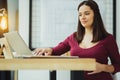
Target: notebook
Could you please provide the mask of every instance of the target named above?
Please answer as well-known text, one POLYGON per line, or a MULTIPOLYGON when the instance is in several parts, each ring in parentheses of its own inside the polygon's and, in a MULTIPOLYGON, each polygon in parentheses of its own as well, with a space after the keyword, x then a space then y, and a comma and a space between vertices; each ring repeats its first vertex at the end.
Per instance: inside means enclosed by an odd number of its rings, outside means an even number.
POLYGON ((25 42, 22 38, 20 34, 16 31, 11 31, 13 32, 4 33, 4 36, 7 40, 11 48, 14 52, 12 52, 13 56, 17 58, 79 58, 76 56, 37 56, 33 55, 33 51, 31 51, 25 42))

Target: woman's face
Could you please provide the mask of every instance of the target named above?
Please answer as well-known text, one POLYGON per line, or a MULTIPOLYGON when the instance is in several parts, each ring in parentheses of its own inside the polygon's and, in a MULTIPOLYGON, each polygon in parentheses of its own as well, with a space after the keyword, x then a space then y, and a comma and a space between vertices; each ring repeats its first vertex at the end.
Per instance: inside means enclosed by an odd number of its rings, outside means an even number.
POLYGON ((79 19, 83 27, 88 28, 92 28, 92 26, 94 19, 94 13, 92 9, 88 6, 86 5, 82 5, 79 9, 79 19))

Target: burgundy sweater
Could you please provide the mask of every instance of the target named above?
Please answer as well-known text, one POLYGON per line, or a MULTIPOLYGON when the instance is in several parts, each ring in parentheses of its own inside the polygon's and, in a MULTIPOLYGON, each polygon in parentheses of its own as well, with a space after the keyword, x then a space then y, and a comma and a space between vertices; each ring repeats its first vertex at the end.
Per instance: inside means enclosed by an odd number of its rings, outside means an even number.
MULTIPOLYGON (((56 55, 60 55, 68 51, 70 51, 70 55, 73 56, 79 56, 81 58, 95 58, 97 62, 104 64, 108 64, 108 56, 110 60, 112 65, 113 65, 115 69, 114 73, 111 74, 114 74, 117 72, 120 72, 120 56, 119 52, 118 47, 114 38, 112 35, 110 35, 104 39, 99 42, 99 43, 92 47, 88 48, 81 48, 78 43, 75 39, 74 36, 74 32, 73 34, 67 37, 64 41, 60 43, 55 47, 53 49, 53 53, 51 54, 56 55)), ((99 73, 90 75, 86 74, 88 73, 88 71, 84 71, 84 74, 85 80, 113 80, 111 75, 110 73, 104 72, 99 73)))

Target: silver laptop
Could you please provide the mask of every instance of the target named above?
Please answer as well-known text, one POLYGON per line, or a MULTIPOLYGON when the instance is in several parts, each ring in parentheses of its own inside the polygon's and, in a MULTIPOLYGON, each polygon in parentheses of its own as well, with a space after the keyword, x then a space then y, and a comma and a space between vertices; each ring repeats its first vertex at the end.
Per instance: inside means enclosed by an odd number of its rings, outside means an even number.
POLYGON ((17 31, 11 31, 13 32, 4 33, 4 35, 6 38, 8 42, 11 47, 11 49, 12 49, 14 53, 13 52, 14 57, 18 57, 27 56, 32 56, 32 52, 28 47, 20 35, 17 31))
POLYGON ((20 58, 24 58, 22 57, 27 58, 79 58, 76 56, 37 56, 33 55, 33 53, 29 48, 20 35, 17 31, 11 31, 13 32, 4 33, 4 37, 6 38, 8 42, 11 47, 11 49, 14 51, 12 52, 14 57, 20 58))

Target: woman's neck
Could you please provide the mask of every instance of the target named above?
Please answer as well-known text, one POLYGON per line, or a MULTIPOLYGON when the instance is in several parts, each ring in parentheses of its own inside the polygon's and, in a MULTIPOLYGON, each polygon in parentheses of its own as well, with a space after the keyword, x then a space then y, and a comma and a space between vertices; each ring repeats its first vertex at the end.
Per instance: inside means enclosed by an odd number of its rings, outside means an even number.
POLYGON ((85 31, 85 35, 92 35, 92 31, 94 31, 90 28, 86 28, 85 31))

